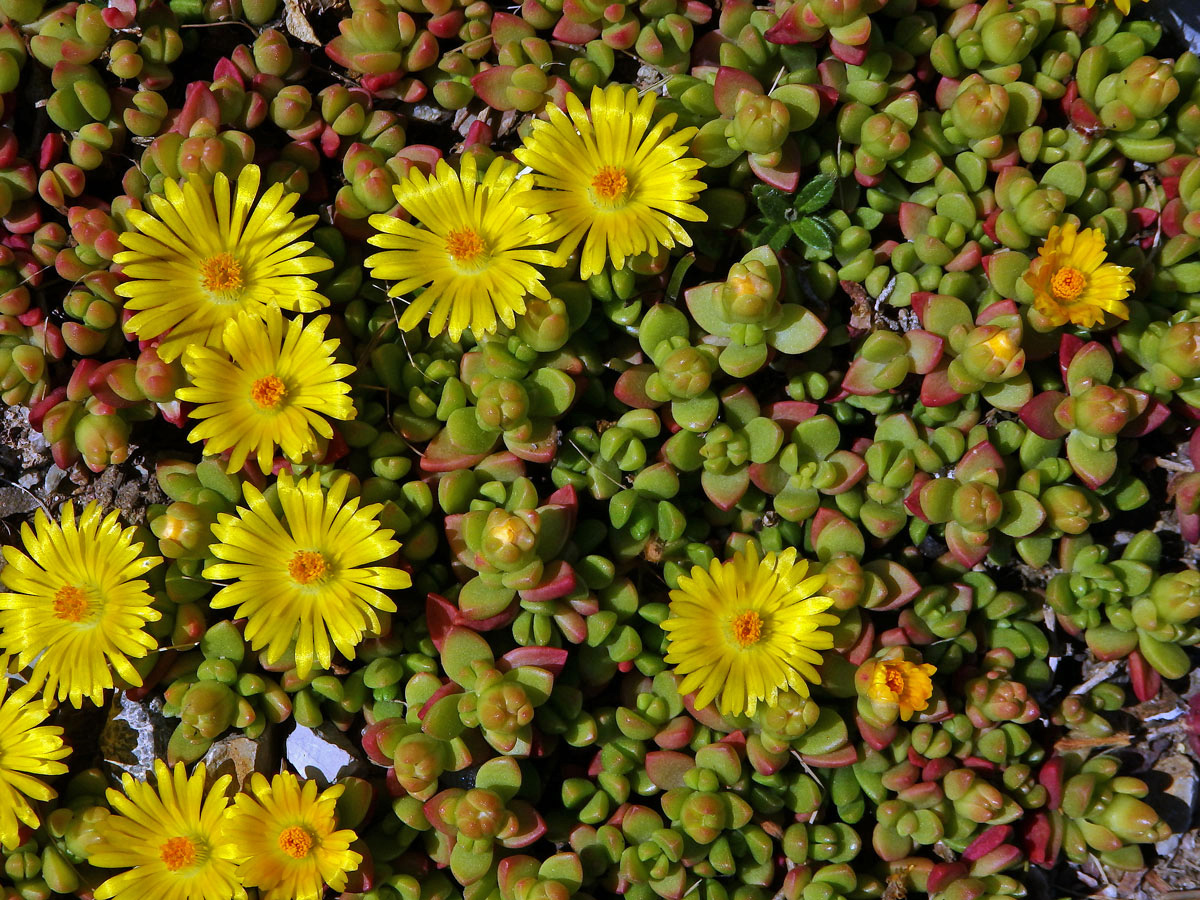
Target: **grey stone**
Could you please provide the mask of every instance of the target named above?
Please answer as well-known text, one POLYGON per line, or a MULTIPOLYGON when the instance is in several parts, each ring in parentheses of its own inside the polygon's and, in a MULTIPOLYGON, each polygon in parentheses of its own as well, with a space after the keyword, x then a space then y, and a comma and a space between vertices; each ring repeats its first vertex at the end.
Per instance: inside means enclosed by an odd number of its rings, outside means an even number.
POLYGON ((17 515, 23 515, 33 511, 39 507, 38 499, 31 491, 19 486, 2 485, 0 489, 0 518, 17 515))
POLYGON ((110 716, 99 736, 100 749, 106 763, 121 772, 127 772, 138 780, 145 781, 152 773, 155 758, 166 759, 168 742, 174 726, 161 715, 161 698, 156 697, 146 702, 131 701, 122 690, 115 695, 110 716))
POLYGON ((304 779, 314 778, 324 783, 330 783, 344 777, 359 775, 367 769, 365 761, 350 741, 334 728, 324 725, 316 729, 298 725, 286 739, 285 756, 292 767, 304 779))

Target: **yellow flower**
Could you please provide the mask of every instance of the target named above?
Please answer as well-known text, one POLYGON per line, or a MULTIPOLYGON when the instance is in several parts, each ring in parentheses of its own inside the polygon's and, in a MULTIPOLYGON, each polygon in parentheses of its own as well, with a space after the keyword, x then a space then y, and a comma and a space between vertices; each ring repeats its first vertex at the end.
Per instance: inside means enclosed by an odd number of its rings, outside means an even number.
POLYGON ((261 900, 321 900, 327 885, 335 891, 344 890, 347 873, 354 871, 362 861, 361 855, 348 848, 357 837, 353 830, 336 830, 335 804, 345 788, 336 784, 318 795, 315 781, 307 781, 301 786, 293 773, 276 774, 270 781, 256 772, 250 782, 254 797, 245 792, 236 796, 227 834, 237 847, 238 878, 246 886, 259 888, 261 900))
POLYGON ((535 120, 526 143, 513 154, 534 170, 534 182, 539 190, 524 192, 516 198, 533 212, 549 215, 552 225, 549 239, 562 239, 560 253, 566 257, 583 241, 581 276, 587 278, 602 271, 608 259, 620 269, 630 257, 680 245, 691 246, 691 238, 676 219, 703 222, 708 216, 692 204, 705 185, 692 177, 705 163, 684 155, 696 128, 670 133, 677 116, 669 114, 650 127, 656 101, 652 93, 639 99, 637 89, 611 85, 604 89, 592 88, 591 119, 576 94, 567 95, 567 114, 551 103, 546 108, 549 121, 535 120))
POLYGON ((63 745, 61 727, 42 725, 49 712, 44 703, 34 702, 34 691, 26 686, 6 697, 7 678, 0 674, 0 844, 10 851, 20 845, 18 834, 21 822, 30 828, 37 828, 41 821, 25 798, 46 802, 55 798, 57 793, 36 776, 55 776, 67 772, 68 768, 61 760, 70 754, 70 749, 63 745))
POLYGON ((221 776, 206 794, 204 763, 198 764, 189 778, 183 765, 177 763, 172 772, 161 759, 155 761, 156 786, 135 780, 128 774, 121 775, 124 793, 110 788, 106 794, 114 812, 100 827, 100 839, 88 855, 90 865, 127 870, 108 879, 94 893, 96 900, 228 900, 247 896, 236 880, 235 849, 226 831, 227 799, 225 793, 232 776, 221 776))
POLYGON ((834 601, 816 593, 824 583, 824 575, 806 577, 809 562, 797 559, 795 548, 769 554, 760 562, 753 544, 724 563, 714 560, 707 569, 694 566, 690 576, 680 576, 678 589, 670 592, 670 616, 662 625, 668 636, 667 660, 683 678, 679 689, 682 694, 696 692, 695 705, 703 708, 717 698, 721 713, 752 715, 760 702, 773 707, 781 691, 789 688, 804 697, 809 695, 808 683, 819 683, 820 650, 832 648, 832 635, 820 627, 837 624, 837 617, 824 613, 834 601))
POLYGON ((19 666, 33 665, 30 685, 79 708, 85 696, 100 705, 104 690, 114 687, 112 670, 133 686, 143 681, 128 659, 145 657, 158 644, 143 626, 160 618, 143 576, 163 560, 157 556, 139 557, 143 544, 134 542, 135 528, 122 529, 115 510, 102 518, 99 503, 88 503, 77 523, 73 503, 68 502, 63 509, 61 524, 49 521, 43 511, 36 514, 33 530, 26 523, 21 530, 25 553, 11 546, 2 550, 7 565, 0 577, 10 592, 0 594, 0 649, 17 655, 19 666))
POLYGON ((135 230, 121 234, 120 241, 129 249, 113 257, 129 280, 116 288, 133 314, 124 327, 143 341, 166 335, 157 351, 166 362, 178 358, 187 346, 197 343, 219 348, 226 323, 242 311, 261 317, 268 306, 311 312, 328 304, 309 275, 332 267, 329 259, 304 255, 314 244, 299 239, 316 223, 317 215, 296 218, 291 211, 300 197, 275 183, 259 198, 260 170, 252 164, 242 169, 234 189, 225 175, 218 172, 211 189, 197 179, 180 186, 168 179, 164 184, 165 196, 150 195, 149 204, 155 215, 136 209, 127 214, 135 230))
POLYGON ((926 710, 933 692, 931 677, 937 670, 932 664, 918 664, 902 659, 880 661, 875 665, 867 692, 869 699, 882 703, 899 705, 901 719, 909 721, 914 713, 926 710))
POLYGON ((235 617, 247 619, 244 635, 256 652, 266 646, 268 663, 277 661, 294 641, 298 676, 305 678, 316 664, 327 669, 332 663, 332 645, 347 658, 354 658, 356 645, 369 633, 378 633, 380 626, 377 610, 395 612, 396 606, 382 591, 411 587, 411 577, 401 569, 374 565, 400 549, 390 529, 381 528, 376 518, 381 508, 378 503, 359 508, 359 498, 345 499, 352 480, 348 474, 336 479, 325 494, 317 474, 298 480, 283 472, 277 481, 278 503, 283 515, 280 520, 262 493, 247 483, 243 489, 248 508, 238 507, 237 515, 221 514, 212 529, 217 541, 209 549, 220 561, 204 569, 205 578, 233 581, 210 601, 214 610, 237 606, 235 617))
POLYGON ((497 157, 480 178, 474 156, 465 155, 458 174, 442 159, 430 179, 414 168, 395 191, 398 202, 422 227, 387 215, 373 215, 369 221, 379 232, 368 241, 384 250, 366 259, 375 278, 398 280, 388 293, 396 297, 422 287, 423 291, 411 301, 399 320, 400 329, 411 330, 429 313, 428 329, 432 336, 448 329, 451 339, 458 342, 463 331, 470 328, 476 334, 496 332, 499 321, 513 328, 516 314, 525 313, 525 295, 550 298, 537 265, 562 265, 552 250, 536 248, 549 241, 547 217, 529 214, 513 201, 512 193, 520 166, 497 157))
POLYGON ((329 316, 319 317, 306 326, 298 320, 286 321, 276 306, 265 310, 264 322, 244 312, 227 324, 223 342, 227 355, 202 346, 188 347, 183 362, 193 386, 178 390, 177 398, 199 404, 189 415, 205 420, 191 431, 189 441, 205 441, 204 453, 214 456, 231 449, 227 472, 239 471, 252 453, 263 473, 271 473, 277 445, 292 462, 317 449, 317 436, 332 438, 334 432, 325 417, 343 420, 354 418, 355 411, 348 394, 350 387, 341 380, 356 371, 352 365, 335 363, 332 356, 340 341, 324 339, 329 316))
MULTIPOLYGON (((1113 3, 1123 14, 1128 15, 1131 9, 1131 0, 1112 0, 1113 3)), ((1084 0, 1085 6, 1090 9, 1095 5, 1096 0, 1084 0)), ((1147 2, 1147 0, 1143 0, 1143 2, 1147 2)))
POLYGON ((1099 229, 1086 229, 1080 232, 1073 222, 1053 227, 1023 279, 1034 291, 1033 307, 1053 326, 1061 326, 1069 322, 1084 327, 1092 327, 1102 322, 1106 312, 1121 319, 1129 319, 1129 309, 1123 301, 1135 287, 1129 275, 1132 269, 1105 262, 1107 256, 1103 234, 1099 229))

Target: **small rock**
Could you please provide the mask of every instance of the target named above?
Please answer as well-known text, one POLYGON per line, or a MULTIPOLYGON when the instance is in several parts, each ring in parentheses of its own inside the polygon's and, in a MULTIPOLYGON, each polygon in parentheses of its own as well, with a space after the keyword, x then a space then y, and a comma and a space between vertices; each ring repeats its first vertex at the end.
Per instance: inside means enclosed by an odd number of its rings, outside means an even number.
POLYGON ((202 760, 205 764, 207 776, 210 782, 227 774, 232 776, 234 789, 240 792, 247 789, 250 778, 254 772, 269 776, 277 769, 277 762, 270 738, 272 733, 269 729, 258 741, 239 734, 234 734, 214 742, 202 760))
POLYGON ((168 742, 174 725, 161 716, 162 700, 156 697, 146 702, 130 701, 122 690, 114 699, 114 711, 100 733, 99 746, 105 762, 110 766, 128 773, 139 781, 146 781, 152 772, 155 759, 166 759, 168 742))
POLYGON ((334 728, 324 726, 314 729, 298 725, 286 739, 286 758, 291 765, 303 778, 315 778, 324 783, 331 783, 341 778, 361 774, 368 766, 348 739, 334 728))
POLYGON ((63 480, 67 477, 67 472, 53 463, 46 472, 44 485, 47 495, 55 493, 58 489, 63 480))
POLYGON ((27 489, 15 486, 0 486, 0 518, 26 514, 38 508, 39 504, 37 497, 27 489))
POLYGON ((1170 856, 1179 845, 1183 834, 1191 823, 1197 802, 1197 791, 1200 786, 1195 764, 1183 752, 1165 754, 1154 764, 1153 771, 1166 776, 1170 780, 1161 790, 1153 790, 1146 799, 1172 828, 1173 834, 1155 845, 1158 854, 1163 857, 1170 856))

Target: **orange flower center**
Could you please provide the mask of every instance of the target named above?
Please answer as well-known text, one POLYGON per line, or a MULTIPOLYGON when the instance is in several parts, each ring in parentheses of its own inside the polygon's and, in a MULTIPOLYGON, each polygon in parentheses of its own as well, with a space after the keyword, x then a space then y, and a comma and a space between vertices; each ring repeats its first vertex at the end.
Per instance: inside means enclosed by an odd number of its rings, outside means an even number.
POLYGON ((190 866, 195 862, 197 854, 194 842, 185 837, 180 836, 171 838, 160 846, 160 855, 165 865, 170 872, 176 872, 183 868, 190 866))
POLYGON ((326 574, 327 568, 325 559, 319 552, 302 550, 295 553, 288 564, 288 571, 293 580, 302 585, 307 585, 321 578, 326 574))
POLYGON ((54 614, 58 619, 70 622, 79 622, 88 616, 90 609, 90 604, 83 589, 72 585, 63 585, 55 595, 53 603, 54 614))
POLYGON ((905 683, 903 674, 896 668, 887 667, 884 677, 884 682, 888 689, 898 695, 904 691, 905 683))
POLYGON ((452 229, 447 235, 446 242, 447 251, 455 262, 467 264, 474 262, 485 252, 484 242, 476 232, 469 228, 452 229))
POLYGON ((202 260, 201 266, 201 276, 203 287, 211 293, 222 293, 226 294, 237 291, 243 286, 242 266, 229 252, 223 252, 202 260))
POLYGON ((301 859, 307 856, 311 850, 313 845, 312 837, 308 830, 300 826, 290 826, 281 832, 278 839, 279 848, 294 859, 301 859))
POLYGON ((614 204, 624 198, 628 188, 628 179, 625 169, 617 166, 603 166, 590 183, 596 197, 607 204, 614 204))
POLYGON ((762 619, 756 611, 746 610, 736 616, 732 621, 731 625, 734 639, 738 645, 744 648, 751 646, 759 641, 762 633, 762 619))
POLYGON ((251 388, 251 398, 260 409, 276 409, 286 394, 286 388, 282 380, 273 374, 254 381, 251 388))
POLYGON ((1071 301, 1076 299, 1082 292, 1086 286, 1086 276, 1080 271, 1072 267, 1062 267, 1055 272, 1051 280, 1051 291, 1056 299, 1063 301, 1071 301))

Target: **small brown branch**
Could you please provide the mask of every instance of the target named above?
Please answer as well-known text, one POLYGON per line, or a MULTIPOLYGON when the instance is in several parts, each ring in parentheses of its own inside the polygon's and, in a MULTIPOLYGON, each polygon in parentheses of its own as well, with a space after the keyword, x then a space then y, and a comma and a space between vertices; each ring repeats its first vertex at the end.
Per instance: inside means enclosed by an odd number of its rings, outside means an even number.
POLYGON ((1056 742, 1054 746, 1056 751, 1067 752, 1105 747, 1120 747, 1129 746, 1132 742, 1132 737, 1128 734, 1121 733, 1102 738, 1063 738, 1056 742))

